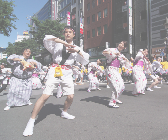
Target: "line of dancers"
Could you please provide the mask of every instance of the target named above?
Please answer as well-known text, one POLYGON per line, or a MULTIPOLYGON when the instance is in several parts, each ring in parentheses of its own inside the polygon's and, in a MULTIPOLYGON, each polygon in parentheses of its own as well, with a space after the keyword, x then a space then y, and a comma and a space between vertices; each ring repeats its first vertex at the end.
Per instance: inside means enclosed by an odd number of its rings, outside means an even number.
MULTIPOLYGON (((44 47, 52 54, 53 62, 47 74, 47 79, 43 93, 40 98, 36 102, 30 118, 23 133, 23 136, 29 136, 33 135, 33 131, 35 120, 38 114, 42 108, 44 104, 53 93, 54 89, 58 87, 61 89, 61 94, 67 97, 64 103, 64 107, 61 114, 61 117, 67 119, 73 119, 76 117, 69 114, 68 110, 71 105, 73 101, 74 93, 73 72, 75 76, 75 85, 77 77, 81 77, 81 84, 83 80, 83 75, 81 74, 81 70, 86 70, 83 66, 88 64, 88 72, 89 86, 87 91, 89 92, 93 89, 101 90, 99 87, 99 81, 96 75, 101 73, 106 72, 108 86, 111 88, 111 99, 109 102, 109 106, 115 108, 119 108, 118 104, 122 104, 122 101, 118 100, 120 96, 125 89, 124 82, 120 73, 119 72, 119 68, 121 64, 127 71, 132 71, 133 75, 134 83, 133 96, 138 96, 138 94, 145 94, 145 88, 147 83, 147 79, 145 73, 149 74, 155 80, 155 75, 152 69, 152 66, 149 60, 146 56, 148 53, 147 49, 142 50, 140 49, 134 60, 134 66, 132 66, 130 61, 122 54, 122 50, 126 48, 128 42, 124 41, 120 42, 117 48, 108 48, 103 51, 103 54, 106 58, 107 62, 106 66, 106 70, 103 71, 101 67, 99 66, 102 62, 98 58, 97 62, 93 62, 89 63, 89 54, 85 52, 79 47, 74 44, 73 41, 75 34, 73 27, 69 26, 65 26, 64 33, 65 41, 62 40, 52 35, 45 35, 44 41, 44 47)), ((31 104, 30 99, 31 94, 32 90, 32 81, 31 77, 33 74, 34 69, 30 65, 33 65, 39 71, 37 72, 42 72, 39 62, 28 58, 31 53, 30 49, 25 49, 23 52, 23 56, 13 55, 7 58, 9 63, 14 66, 12 70, 13 73, 8 96, 8 100, 6 110, 8 110, 12 106, 21 106, 27 104, 31 104), (22 63, 23 59, 29 63, 29 65, 24 71, 22 66, 26 67, 22 63)), ((156 86, 160 79, 157 79, 153 85, 156 86)))

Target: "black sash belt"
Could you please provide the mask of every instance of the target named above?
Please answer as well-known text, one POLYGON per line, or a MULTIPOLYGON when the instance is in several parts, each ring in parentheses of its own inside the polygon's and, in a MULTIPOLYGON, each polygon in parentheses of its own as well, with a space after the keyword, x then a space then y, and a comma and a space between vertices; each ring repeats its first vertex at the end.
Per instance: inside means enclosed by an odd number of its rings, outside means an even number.
POLYGON ((16 76, 13 74, 11 74, 11 76, 16 78, 19 79, 25 80, 30 78, 31 77, 25 78, 20 78, 16 76))
POLYGON ((63 44, 62 57, 62 62, 61 60, 60 65, 63 65, 68 58, 69 58, 70 54, 71 53, 66 52, 66 48, 63 44))

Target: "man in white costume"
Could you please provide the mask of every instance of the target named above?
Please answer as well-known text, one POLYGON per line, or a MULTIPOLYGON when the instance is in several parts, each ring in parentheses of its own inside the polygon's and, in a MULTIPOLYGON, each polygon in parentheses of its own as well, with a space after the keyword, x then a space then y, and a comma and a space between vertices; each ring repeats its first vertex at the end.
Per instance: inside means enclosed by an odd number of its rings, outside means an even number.
POLYGON ((72 66, 74 63, 74 61, 79 61, 81 64, 86 65, 89 61, 89 54, 85 53, 81 48, 73 44, 73 38, 75 35, 74 29, 70 26, 66 26, 64 30, 65 41, 51 35, 46 35, 43 41, 44 42, 44 46, 52 55, 53 61, 54 63, 49 70, 48 74, 48 78, 46 82, 46 86, 41 97, 38 99, 35 105, 30 119, 23 133, 24 136, 29 136, 33 134, 33 130, 35 119, 37 115, 42 108, 44 104, 51 95, 53 95, 53 91, 58 84, 60 84, 62 88, 63 94, 64 96, 68 96, 64 104, 64 109, 62 110, 61 117, 64 118, 69 119, 73 119, 76 117, 67 113, 68 108, 70 107, 73 101, 74 93, 74 87, 72 75, 73 74, 72 70, 72 66))

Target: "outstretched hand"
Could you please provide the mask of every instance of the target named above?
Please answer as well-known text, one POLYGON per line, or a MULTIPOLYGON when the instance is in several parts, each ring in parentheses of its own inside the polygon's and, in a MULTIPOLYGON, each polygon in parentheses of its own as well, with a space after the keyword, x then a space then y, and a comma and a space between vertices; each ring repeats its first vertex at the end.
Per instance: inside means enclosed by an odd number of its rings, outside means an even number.
POLYGON ((68 43, 64 43, 63 45, 68 48, 75 48, 77 46, 69 44, 68 43))
POLYGON ((75 47, 70 48, 72 47, 67 47, 66 50, 68 50, 69 53, 74 53, 78 51, 75 47))
POLYGON ((116 55, 121 55, 121 53, 113 53, 116 55))

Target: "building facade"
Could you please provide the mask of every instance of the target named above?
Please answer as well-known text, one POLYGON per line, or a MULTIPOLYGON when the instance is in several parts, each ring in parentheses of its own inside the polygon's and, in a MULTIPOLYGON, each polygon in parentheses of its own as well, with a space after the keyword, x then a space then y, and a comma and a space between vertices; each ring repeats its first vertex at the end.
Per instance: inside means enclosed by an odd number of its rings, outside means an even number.
POLYGON ((84 50, 85 50, 90 54, 91 60, 92 61, 94 61, 99 58, 103 57, 102 60, 104 57, 102 56, 102 52, 105 48, 106 44, 110 46, 109 44, 112 44, 112 0, 85 0, 84 5, 84 50))
POLYGON ((147 18, 148 13, 147 11, 148 9, 146 0, 95 0, 89 1, 91 0, 85 0, 85 5, 84 32, 84 46, 85 50, 87 50, 92 58, 96 57, 101 58, 102 54, 102 49, 103 51, 106 47, 110 47, 112 48, 117 47, 121 41, 125 41, 129 42, 127 48, 123 51, 124 55, 128 58, 132 57, 136 57, 135 56, 139 49, 149 48, 150 47, 148 41, 149 30, 148 25, 147 18))
POLYGON ((74 40, 75 44, 79 46, 83 49, 83 42, 84 34, 83 30, 84 24, 84 0, 71 0, 71 27, 72 25, 75 29, 76 33, 74 40))
POLYGON ((68 12, 71 12, 71 0, 58 0, 58 18, 59 18, 61 23, 63 23, 67 24, 67 16, 68 12))
POLYGON ((17 35, 17 40, 16 38, 15 42, 20 42, 24 39, 29 39, 30 37, 28 33, 28 31, 24 31, 23 34, 24 35, 17 35))
POLYGON ((58 11, 57 4, 57 0, 48 0, 48 2, 38 11, 36 15, 39 20, 42 21, 46 20, 47 19, 56 20, 58 17, 58 11))
POLYGON ((156 54, 158 56, 166 55, 167 46, 166 42, 165 37, 167 37, 167 28, 166 30, 164 25, 165 21, 167 16, 168 18, 168 1, 164 0, 159 0, 161 1, 155 0, 150 0, 151 4, 150 2, 151 23, 151 41, 152 51, 152 55, 156 54))
POLYGON ((133 54, 133 57, 135 57, 135 56, 139 50, 140 49, 146 49, 146 47, 149 51, 149 55, 150 53, 150 48, 151 50, 149 43, 148 45, 149 37, 149 32, 148 27, 149 21, 147 20, 148 18, 148 13, 147 0, 133 0, 133 22, 132 20, 133 24, 133 49, 132 47, 133 51, 132 50, 133 54))
POLYGON ((127 48, 123 51, 124 55, 126 55, 127 58, 134 57, 136 57, 135 56, 139 50, 139 49, 143 49, 148 48, 149 50, 148 40, 147 36, 149 32, 147 26, 147 13, 148 15, 147 9, 147 5, 146 0, 113 0, 113 25, 113 26, 112 47, 117 47, 119 42, 123 41, 123 40, 128 42, 127 48))

